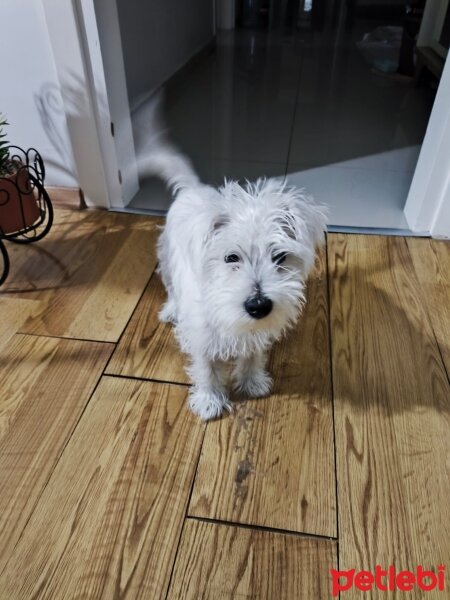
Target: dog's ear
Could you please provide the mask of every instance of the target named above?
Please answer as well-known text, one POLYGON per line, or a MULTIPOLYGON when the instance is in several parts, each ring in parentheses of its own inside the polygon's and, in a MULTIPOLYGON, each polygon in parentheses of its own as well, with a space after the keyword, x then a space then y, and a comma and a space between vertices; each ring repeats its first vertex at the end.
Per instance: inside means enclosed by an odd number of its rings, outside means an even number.
POLYGON ((327 214, 328 212, 327 207, 316 203, 311 196, 306 195, 302 190, 291 189, 287 191, 286 200, 287 204, 286 215, 283 225, 283 229, 286 235, 297 242, 298 250, 298 255, 304 263, 304 269, 306 273, 310 270, 314 263, 315 249, 324 243, 324 232, 326 228, 327 214))
POLYGON ((297 193, 294 195, 290 195, 287 199, 287 203, 286 212, 283 219, 282 228, 287 236, 300 242, 307 242, 315 247, 323 242, 323 233, 326 228, 327 214, 327 207, 318 204, 313 201, 312 197, 297 193))
POLYGON ((222 213, 222 214, 215 215, 213 218, 212 225, 212 232, 215 232, 219 230, 228 224, 229 224, 230 220, 228 216, 228 215, 222 213))
POLYGON ((328 213, 327 207, 315 203, 311 196, 301 204, 300 210, 306 230, 310 240, 314 247, 322 245, 324 242, 324 232, 326 229, 326 225, 328 213))
POLYGON ((229 224, 230 220, 229 216, 222 210, 215 209, 217 210, 210 210, 207 217, 208 225, 205 234, 204 242, 206 243, 212 241, 217 234, 225 227, 229 224))

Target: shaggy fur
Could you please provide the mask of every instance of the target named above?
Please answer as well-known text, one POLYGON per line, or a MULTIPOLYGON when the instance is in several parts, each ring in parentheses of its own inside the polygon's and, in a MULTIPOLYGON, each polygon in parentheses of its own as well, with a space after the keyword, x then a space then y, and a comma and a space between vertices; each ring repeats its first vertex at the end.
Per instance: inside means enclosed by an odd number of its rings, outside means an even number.
POLYGON ((160 312, 160 320, 173 323, 180 347, 190 358, 189 374, 194 382, 189 398, 191 410, 203 420, 215 418, 231 408, 228 392, 231 383, 235 390, 246 396, 259 397, 269 393, 273 381, 266 369, 267 354, 274 341, 296 322, 304 302, 305 281, 315 261, 315 248, 322 241, 325 224, 324 208, 315 204, 304 192, 274 180, 262 180, 242 186, 235 182, 227 182, 219 189, 201 184, 186 159, 166 144, 147 161, 144 169, 163 177, 176 194, 158 244, 159 271, 169 297, 160 312), (255 318, 245 309, 245 302, 255 298, 271 299, 272 308, 267 316, 255 318))

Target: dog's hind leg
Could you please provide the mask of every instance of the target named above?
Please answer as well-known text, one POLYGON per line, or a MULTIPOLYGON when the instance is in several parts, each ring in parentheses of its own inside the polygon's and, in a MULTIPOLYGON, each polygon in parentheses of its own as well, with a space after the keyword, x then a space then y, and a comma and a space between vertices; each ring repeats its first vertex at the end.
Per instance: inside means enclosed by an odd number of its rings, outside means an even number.
POLYGON ((240 393, 252 397, 260 397, 265 396, 270 392, 272 385, 272 378, 265 368, 267 360, 267 354, 264 352, 258 352, 249 357, 241 358, 238 360, 233 372, 233 379, 234 389, 240 393))
POLYGON ((188 371, 194 383, 189 395, 189 405, 192 411, 203 420, 208 420, 216 418, 220 416, 225 409, 231 412, 232 408, 229 402, 226 386, 227 380, 227 369, 224 361, 211 361, 205 357, 201 356, 192 357, 192 363, 188 371))
POLYGON ((160 276, 167 293, 167 300, 162 306, 158 314, 160 322, 176 324, 178 319, 177 308, 177 304, 174 295, 173 285, 168 268, 163 268, 164 262, 161 260, 158 270, 160 276))

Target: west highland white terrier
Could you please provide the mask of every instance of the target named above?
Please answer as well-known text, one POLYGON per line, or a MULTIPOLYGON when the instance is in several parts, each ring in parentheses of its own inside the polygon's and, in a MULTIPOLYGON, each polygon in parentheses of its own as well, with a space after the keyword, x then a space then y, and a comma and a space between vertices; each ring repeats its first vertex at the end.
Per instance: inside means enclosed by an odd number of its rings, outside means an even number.
POLYGON ((290 187, 276 180, 261 179, 243 186, 235 182, 226 182, 219 190, 201 183, 187 159, 165 142, 145 158, 144 169, 165 179, 175 196, 167 215, 167 221, 158 242, 159 272, 167 292, 167 300, 160 312, 160 321, 173 323, 180 348, 191 358, 188 372, 193 382, 189 396, 190 409, 203 420, 217 418, 226 410, 231 410, 228 391, 231 384, 236 391, 246 396, 261 397, 270 393, 272 378, 266 370, 267 355, 272 345, 296 322, 305 300, 305 285, 309 273, 314 264, 316 246, 322 242, 325 225, 325 208, 314 203, 302 190, 290 187))

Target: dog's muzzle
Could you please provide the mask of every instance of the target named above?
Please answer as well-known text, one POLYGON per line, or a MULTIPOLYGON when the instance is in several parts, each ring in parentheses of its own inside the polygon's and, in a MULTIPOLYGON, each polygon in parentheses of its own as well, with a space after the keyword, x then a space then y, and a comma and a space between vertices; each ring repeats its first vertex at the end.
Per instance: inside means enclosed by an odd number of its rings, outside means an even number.
POLYGON ((259 319, 266 317, 270 313, 272 309, 273 305, 272 301, 268 297, 258 294, 257 295, 247 299, 244 304, 244 307, 246 311, 252 318, 259 319))

